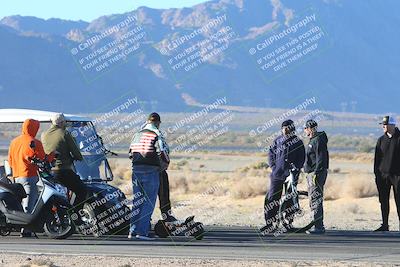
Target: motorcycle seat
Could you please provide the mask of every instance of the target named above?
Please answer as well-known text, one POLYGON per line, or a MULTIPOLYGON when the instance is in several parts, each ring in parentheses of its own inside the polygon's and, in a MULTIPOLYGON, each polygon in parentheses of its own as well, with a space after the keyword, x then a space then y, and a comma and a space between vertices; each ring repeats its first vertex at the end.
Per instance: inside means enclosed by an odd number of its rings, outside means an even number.
POLYGON ((0 188, 13 194, 17 197, 17 198, 22 199, 27 197, 25 190, 22 185, 18 183, 14 183, 10 184, 0 181, 0 188))

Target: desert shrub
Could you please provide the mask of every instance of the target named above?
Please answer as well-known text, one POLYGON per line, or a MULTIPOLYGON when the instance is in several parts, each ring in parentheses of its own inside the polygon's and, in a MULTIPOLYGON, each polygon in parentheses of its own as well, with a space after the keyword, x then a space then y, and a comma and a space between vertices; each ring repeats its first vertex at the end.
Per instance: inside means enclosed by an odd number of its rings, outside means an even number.
POLYGON ((343 196, 345 197, 356 198, 365 198, 370 197, 377 196, 378 194, 375 182, 372 176, 373 175, 363 174, 351 174, 347 175, 343 192, 343 196))
POLYGON ((324 189, 324 199, 327 200, 335 200, 341 198, 341 194, 343 186, 343 179, 334 179, 337 178, 333 175, 328 175, 328 176, 324 189))
POLYGON ((331 153, 330 156, 331 159, 342 160, 354 161, 361 162, 373 162, 374 154, 372 153, 331 153))
POLYGON ((34 259, 28 264, 19 265, 22 267, 55 267, 56 265, 51 261, 47 259, 34 259))
POLYGON ((267 194, 266 193, 267 187, 267 179, 264 177, 244 177, 243 179, 237 182, 231 187, 230 191, 232 196, 237 199, 244 199, 258 196, 267 194))
POLYGON ((371 174, 365 173, 351 173, 342 178, 338 178, 332 175, 328 177, 325 187, 324 196, 324 200, 334 200, 342 198, 362 198, 373 197, 378 195, 375 183, 373 178, 371 174))
POLYGON ((118 162, 114 161, 110 161, 110 166, 113 172, 114 176, 115 179, 128 180, 132 179, 131 178, 132 173, 132 169, 130 164, 122 164, 118 162))
POLYGON ((339 168, 335 168, 329 171, 333 172, 331 173, 340 173, 341 169, 339 168))
POLYGON ((245 173, 249 172, 253 170, 262 170, 265 174, 269 166, 268 165, 265 161, 261 161, 256 163, 255 163, 241 168, 237 170, 238 172, 245 173))
POLYGON ((186 160, 181 160, 177 161, 171 161, 170 165, 169 166, 169 170, 181 170, 183 167, 188 166, 189 162, 186 160))
POLYGON ((363 214, 364 212, 362 208, 357 204, 353 203, 350 203, 347 207, 347 211, 353 214, 363 214))
POLYGON ((332 148, 339 148, 350 149, 353 151, 363 152, 368 153, 372 151, 368 149, 370 148, 374 148, 376 141, 376 139, 370 136, 362 136, 342 135, 331 135, 333 136, 329 136, 329 146, 332 148))
POLYGON ((184 175, 180 175, 169 179, 170 190, 175 192, 178 193, 185 194, 189 192, 189 183, 187 177, 184 175))
POLYGON ((375 145, 366 143, 362 144, 360 144, 358 148, 358 151, 364 153, 370 153, 374 151, 375 147, 375 145))

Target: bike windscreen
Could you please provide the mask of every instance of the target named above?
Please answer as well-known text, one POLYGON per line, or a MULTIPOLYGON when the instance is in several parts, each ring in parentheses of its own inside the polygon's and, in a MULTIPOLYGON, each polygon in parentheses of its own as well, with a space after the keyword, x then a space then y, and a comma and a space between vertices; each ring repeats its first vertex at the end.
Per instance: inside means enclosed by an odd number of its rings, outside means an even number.
POLYGON ((74 138, 76 143, 80 150, 83 157, 83 161, 76 161, 74 162, 76 173, 80 176, 82 180, 95 180, 99 179, 104 180, 112 180, 112 173, 106 157, 104 147, 92 124, 88 122, 68 122, 67 129, 71 134, 74 138))

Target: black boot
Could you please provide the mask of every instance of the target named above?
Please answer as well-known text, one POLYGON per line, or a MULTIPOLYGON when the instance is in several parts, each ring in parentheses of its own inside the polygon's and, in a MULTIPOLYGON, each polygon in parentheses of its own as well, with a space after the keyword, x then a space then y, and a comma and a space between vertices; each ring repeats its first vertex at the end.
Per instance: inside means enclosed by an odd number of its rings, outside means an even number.
POLYGON ((386 225, 382 224, 378 229, 374 230, 374 232, 384 232, 389 231, 389 229, 388 225, 386 225))
POLYGON ((261 234, 263 235, 267 234, 271 234, 275 232, 277 229, 277 227, 272 224, 267 224, 269 225, 266 225, 260 229, 261 234))

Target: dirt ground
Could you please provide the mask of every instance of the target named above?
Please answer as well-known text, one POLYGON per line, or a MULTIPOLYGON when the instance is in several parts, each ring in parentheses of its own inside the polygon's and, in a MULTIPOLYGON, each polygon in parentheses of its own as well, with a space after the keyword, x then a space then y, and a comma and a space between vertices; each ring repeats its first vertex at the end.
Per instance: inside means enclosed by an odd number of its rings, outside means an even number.
POLYGON ((135 258, 91 256, 78 256, 74 257, 57 255, 45 256, 47 255, 24 255, 0 254, 0 266, 31 267, 47 267, 70 266, 81 267, 90 265, 91 262, 101 262, 101 266, 125 267, 138 266, 158 266, 162 267, 177 266, 202 266, 206 267, 217 266, 225 267, 266 266, 280 266, 284 267, 307 266, 336 266, 334 267, 351 266, 355 267, 362 266, 386 266, 382 264, 376 264, 361 262, 352 262, 350 265, 348 262, 332 261, 274 261, 252 260, 234 260, 215 260, 167 258, 135 258))

